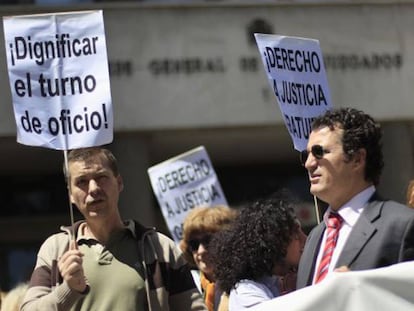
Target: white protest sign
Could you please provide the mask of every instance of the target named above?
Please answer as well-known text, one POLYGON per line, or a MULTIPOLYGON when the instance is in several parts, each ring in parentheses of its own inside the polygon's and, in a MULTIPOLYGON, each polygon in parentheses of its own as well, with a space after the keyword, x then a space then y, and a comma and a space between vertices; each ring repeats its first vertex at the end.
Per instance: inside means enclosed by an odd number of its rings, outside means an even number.
POLYGON ((106 46, 102 11, 84 11, 77 12, 3 17, 3 21, 9 78, 17 129, 17 141, 23 144, 65 150, 107 144, 113 140, 113 117, 106 46))
POLYGON ((174 241, 179 242, 182 237, 182 225, 186 216, 191 209, 199 206, 228 205, 215 172, 208 155, 204 147, 201 146, 149 168, 148 172, 153 190, 174 241))
POLYGON ((292 311, 306 311, 311 310, 326 311, 339 310, 344 311, 367 310, 390 311, 388 310, 409 311, 413 310, 414 302, 414 295, 411 293, 414 286, 414 262, 410 261, 381 268, 358 271, 342 272, 334 272, 321 282, 263 302, 256 305, 248 309, 252 311, 287 310, 292 311))
POLYGON ((330 94, 323 59, 318 40, 309 39, 276 35, 259 34, 255 33, 256 40, 270 85, 276 97, 283 116, 284 121, 293 141, 295 149, 299 151, 306 149, 307 143, 311 129, 311 125, 314 119, 332 107, 330 94))

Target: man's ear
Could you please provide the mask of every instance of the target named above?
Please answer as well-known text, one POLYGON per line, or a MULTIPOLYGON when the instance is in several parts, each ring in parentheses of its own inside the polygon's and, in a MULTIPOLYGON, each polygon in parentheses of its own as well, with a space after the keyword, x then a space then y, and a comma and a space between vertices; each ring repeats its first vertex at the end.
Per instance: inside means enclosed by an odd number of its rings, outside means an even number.
POLYGON ((119 193, 120 192, 122 191, 124 187, 123 180, 121 176, 122 175, 118 175, 117 177, 117 181, 119 189, 119 193))
POLYGON ((353 162, 355 167, 365 167, 366 160, 366 156, 367 154, 366 149, 362 148, 359 149, 359 150, 354 153, 353 158, 353 162))
MULTIPOLYGON (((75 205, 74 199, 71 191, 69 191, 70 201, 72 205, 75 205)), ((71 190, 69 188, 68 186, 68 190, 71 190)))
POLYGON ((66 170, 65 168, 64 173, 66 174, 64 174, 66 185, 67 190, 69 195, 69 198, 71 202, 72 204, 73 202, 71 187, 71 183, 70 176, 66 170))

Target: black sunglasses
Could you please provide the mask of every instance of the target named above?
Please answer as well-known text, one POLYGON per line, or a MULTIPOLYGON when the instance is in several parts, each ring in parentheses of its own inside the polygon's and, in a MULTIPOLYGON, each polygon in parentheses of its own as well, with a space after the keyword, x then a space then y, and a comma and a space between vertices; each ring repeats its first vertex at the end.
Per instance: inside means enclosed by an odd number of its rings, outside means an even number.
MULTIPOLYGON (((323 158, 323 156, 327 153, 329 153, 329 151, 325 149, 320 145, 313 145, 311 148, 311 152, 314 157, 319 160, 323 158)), ((300 161, 303 166, 305 166, 305 163, 308 157, 309 153, 307 150, 304 150, 300 152, 300 161)))
POLYGON ((190 251, 192 252, 197 251, 201 243, 204 247, 206 247, 207 248, 212 238, 212 236, 210 235, 206 235, 202 237, 197 239, 192 239, 187 242, 190 251))

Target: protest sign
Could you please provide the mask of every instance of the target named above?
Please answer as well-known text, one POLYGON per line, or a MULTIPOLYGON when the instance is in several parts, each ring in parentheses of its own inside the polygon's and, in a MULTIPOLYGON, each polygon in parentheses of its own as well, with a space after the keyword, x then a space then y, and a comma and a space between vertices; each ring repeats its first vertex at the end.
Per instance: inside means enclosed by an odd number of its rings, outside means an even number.
POLYGON ((65 150, 107 144, 113 140, 113 118, 105 37, 102 11, 84 11, 78 12, 3 17, 6 53, 10 85, 17 128, 17 141, 23 144, 65 150))
POLYGON ((414 283, 413 272, 414 274, 414 261, 397 264, 382 268, 359 271, 341 272, 334 272, 321 282, 269 300, 265 300, 261 303, 255 305, 249 310, 256 311, 281 310, 298 311, 306 311, 311 310, 326 311, 339 310, 344 311, 367 310, 376 310, 383 311, 387 310, 409 311, 413 310, 414 302, 414 297, 412 290, 414 283))
POLYGON ((201 146, 149 168, 148 172, 153 190, 158 202, 165 220, 174 240, 177 242, 181 240, 182 236, 182 225, 188 212, 194 208, 199 206, 228 205, 215 172, 208 155, 204 147, 201 146))
POLYGON ((322 55, 319 44, 319 41, 311 39, 274 35, 260 34, 255 33, 255 37, 270 85, 276 97, 283 116, 284 121, 287 128, 293 141, 295 149, 299 151, 305 150, 311 129, 311 125, 315 117, 319 116, 332 107, 330 94, 322 55))

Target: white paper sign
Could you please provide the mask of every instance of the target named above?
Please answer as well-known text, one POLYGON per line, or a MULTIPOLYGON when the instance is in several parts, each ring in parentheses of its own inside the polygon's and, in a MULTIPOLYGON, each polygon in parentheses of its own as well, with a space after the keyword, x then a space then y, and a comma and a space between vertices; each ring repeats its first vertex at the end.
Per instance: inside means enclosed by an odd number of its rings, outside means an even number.
POLYGON ((17 141, 23 144, 63 150, 107 144, 113 140, 113 117, 105 36, 102 11, 76 12, 3 17, 3 21, 9 78, 17 129, 17 141))
POLYGON ((397 311, 409 311, 413 310, 414 304, 414 297, 413 293, 414 281, 414 261, 397 264, 383 268, 360 271, 342 272, 336 272, 331 274, 320 283, 300 289, 282 296, 268 300, 254 306, 248 310, 257 311, 271 311, 275 310, 306 311, 312 310, 325 311, 339 310, 344 311, 353 311, 368 310, 387 311, 392 310, 397 311))
POLYGON ((319 116, 332 107, 330 94, 323 59, 318 40, 309 39, 276 35, 259 34, 255 33, 256 40, 270 85, 276 97, 283 116, 284 121, 293 141, 295 149, 299 151, 305 150, 311 129, 311 125, 315 117, 319 116))
POLYGON ((174 240, 178 243, 182 237, 182 225, 188 212, 194 208, 200 206, 227 205, 227 202, 215 172, 208 155, 204 147, 201 146, 149 168, 148 172, 153 190, 160 206, 164 217, 174 240))

